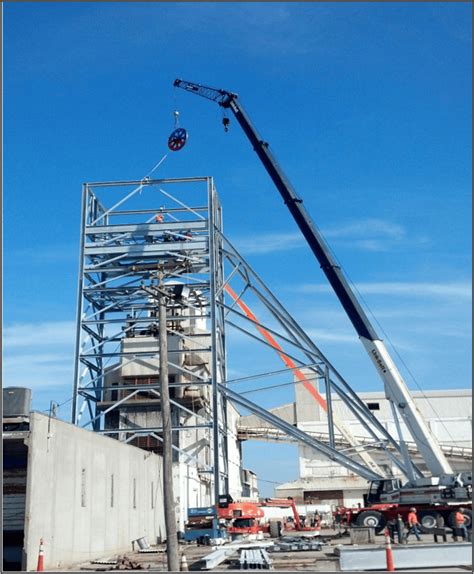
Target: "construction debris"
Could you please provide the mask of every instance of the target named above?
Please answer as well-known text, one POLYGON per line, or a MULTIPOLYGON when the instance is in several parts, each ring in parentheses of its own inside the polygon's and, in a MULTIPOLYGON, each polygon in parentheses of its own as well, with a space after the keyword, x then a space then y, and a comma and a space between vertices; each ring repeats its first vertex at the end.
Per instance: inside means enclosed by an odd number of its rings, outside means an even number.
POLYGON ((126 556, 123 556, 117 560, 117 564, 114 569, 119 570, 136 570, 143 569, 143 566, 139 563, 135 561, 132 560, 126 556))

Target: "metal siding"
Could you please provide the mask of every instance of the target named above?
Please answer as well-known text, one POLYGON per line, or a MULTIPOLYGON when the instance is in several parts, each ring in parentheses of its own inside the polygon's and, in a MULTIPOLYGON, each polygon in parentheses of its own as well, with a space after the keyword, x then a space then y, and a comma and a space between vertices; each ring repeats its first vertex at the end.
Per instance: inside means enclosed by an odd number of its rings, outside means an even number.
POLYGON ((24 528, 26 494, 5 494, 3 498, 3 531, 22 531, 24 528))

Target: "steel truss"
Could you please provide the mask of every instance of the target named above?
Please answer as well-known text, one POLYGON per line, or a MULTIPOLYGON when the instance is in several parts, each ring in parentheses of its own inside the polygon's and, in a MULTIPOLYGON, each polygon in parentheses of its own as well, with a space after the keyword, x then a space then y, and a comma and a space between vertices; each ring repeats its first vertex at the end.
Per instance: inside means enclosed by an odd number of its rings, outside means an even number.
POLYGON ((236 389, 222 386, 221 390, 228 399, 249 411, 297 441, 318 451, 327 457, 354 472, 371 480, 379 478, 387 473, 387 468, 381 469, 368 452, 373 448, 384 451, 387 464, 398 468, 407 477, 411 470, 421 477, 421 472, 414 464, 412 469, 406 469, 400 439, 395 439, 372 413, 334 366, 305 332, 226 237, 222 236, 224 267, 226 274, 223 289, 231 294, 230 301, 219 302, 225 309, 228 339, 230 335, 230 328, 248 336, 279 356, 288 367, 288 373, 295 375, 295 384, 304 384, 313 396, 308 393, 308 400, 318 401, 327 413, 329 444, 318 440, 312 435, 294 427, 240 394, 236 389), (346 430, 339 428, 332 411, 332 394, 338 396, 361 424, 371 439, 360 441, 346 430), (342 435, 353 447, 344 453, 338 448, 335 437, 342 435), (324 395, 317 395, 309 386, 317 380, 324 389, 324 395), (258 309, 258 318, 244 302, 253 301, 252 309, 258 309))
MULTIPOLYGON (((74 423, 133 444, 146 436, 160 442, 161 423, 158 419, 152 424, 135 424, 126 414, 137 407, 159 412, 160 397, 157 377, 158 343, 152 344, 157 331, 156 303, 152 296, 157 287, 156 275, 159 268, 166 273, 165 286, 169 295, 167 331, 174 344, 169 346, 169 366, 174 375, 169 388, 175 389, 172 407, 174 414, 174 436, 193 428, 200 432, 211 457, 202 459, 203 440, 199 441, 199 453, 181 449, 178 437, 173 449, 185 459, 197 461, 205 472, 212 475, 214 496, 227 492, 229 470, 226 417, 228 400, 251 412, 294 439, 367 479, 378 479, 385 473, 370 456, 369 449, 384 445, 388 463, 397 467, 406 475, 420 470, 406 469, 399 440, 394 439, 223 234, 221 208, 211 177, 84 184, 83 192, 73 415, 74 423), (304 385, 327 414, 329 445, 287 423, 229 386, 226 370, 226 331, 244 335, 259 344, 260 354, 282 360, 286 366, 286 376, 304 385), (371 437, 360 444, 333 415, 331 396, 337 394, 371 437), (336 437, 342 435, 352 447, 343 453, 338 448, 336 437), (145 366, 146 377, 132 379, 138 363, 145 366), (186 400, 185 388, 199 398, 197 408, 194 400, 186 400), (203 358, 200 368, 195 360, 184 362, 183 355, 203 358), (148 347, 134 345, 141 337, 151 341, 148 347), (206 329, 193 330, 189 327, 193 321, 206 329), (324 388, 324 397, 316 389, 315 380, 324 388), (110 383, 120 374, 123 378, 119 384, 110 383)), ((253 367, 256 345, 246 367, 253 367)), ((259 375, 242 378, 258 380, 259 375)))

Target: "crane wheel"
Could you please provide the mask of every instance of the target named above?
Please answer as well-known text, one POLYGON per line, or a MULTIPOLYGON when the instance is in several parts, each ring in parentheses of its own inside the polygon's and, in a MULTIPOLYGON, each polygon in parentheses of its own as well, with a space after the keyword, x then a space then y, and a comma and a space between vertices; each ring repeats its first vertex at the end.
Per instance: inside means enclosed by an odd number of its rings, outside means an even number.
POLYGON ((425 531, 429 532, 433 529, 438 528, 442 528, 444 525, 444 518, 439 512, 426 510, 428 511, 421 511, 419 514, 419 519, 420 523, 425 531))
POLYGON ((382 513, 375 511, 371 511, 370 510, 361 512, 357 517, 356 522, 356 526, 373 527, 376 533, 380 532, 384 528, 386 524, 386 520, 382 513))

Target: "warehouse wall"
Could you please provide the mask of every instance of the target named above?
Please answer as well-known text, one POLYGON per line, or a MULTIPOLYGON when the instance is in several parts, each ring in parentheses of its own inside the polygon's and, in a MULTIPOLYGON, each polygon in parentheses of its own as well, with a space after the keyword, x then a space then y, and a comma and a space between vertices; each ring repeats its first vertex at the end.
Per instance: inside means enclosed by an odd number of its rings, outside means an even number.
POLYGON ((36 567, 39 541, 43 537, 45 548, 45 568, 59 568, 131 549, 131 541, 145 535, 151 544, 164 535, 161 483, 162 460, 159 456, 58 420, 38 413, 31 413, 31 433, 28 439, 29 450, 26 507, 25 534, 26 568, 33 571, 36 567))

